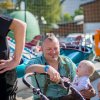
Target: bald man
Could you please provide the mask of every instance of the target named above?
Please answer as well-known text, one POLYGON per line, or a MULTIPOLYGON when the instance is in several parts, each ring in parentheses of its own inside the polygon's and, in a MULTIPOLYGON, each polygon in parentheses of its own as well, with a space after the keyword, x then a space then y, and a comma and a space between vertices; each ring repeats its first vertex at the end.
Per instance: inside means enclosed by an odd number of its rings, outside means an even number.
MULTIPOLYGON (((66 95, 68 94, 68 90, 66 90, 57 84, 60 80, 62 75, 62 77, 65 77, 70 78, 70 81, 72 81, 76 73, 75 74, 76 70, 75 72, 76 69, 76 65, 72 62, 72 60, 67 57, 63 56, 60 55, 60 48, 58 39, 52 34, 53 35, 49 35, 44 41, 42 45, 43 54, 37 57, 32 59, 28 64, 26 69, 26 73, 35 72, 37 72, 36 77, 38 81, 39 85, 38 89, 39 87, 47 97, 51 100, 67 100, 67 96, 66 95), (48 75, 50 79, 48 81, 48 75), (44 74, 40 75, 42 74, 40 73, 46 73, 44 74)), ((33 77, 32 82, 33 80, 33 84, 36 88, 37 87, 35 79, 33 77)), ((34 95, 34 100, 40 100, 38 96, 36 95, 34 95)))

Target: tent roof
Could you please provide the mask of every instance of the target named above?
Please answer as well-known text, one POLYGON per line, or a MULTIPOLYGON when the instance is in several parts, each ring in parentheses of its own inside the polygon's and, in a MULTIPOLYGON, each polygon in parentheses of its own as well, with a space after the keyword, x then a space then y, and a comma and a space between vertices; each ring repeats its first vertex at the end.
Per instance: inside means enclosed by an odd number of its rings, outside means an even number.
POLYGON ((24 11, 15 11, 10 14, 11 17, 19 19, 27 23, 27 27, 26 36, 26 41, 30 41, 34 38, 33 37, 40 34, 40 31, 38 22, 33 14, 27 11, 26 12, 24 11), (26 16, 26 17, 25 18, 25 16, 26 16))

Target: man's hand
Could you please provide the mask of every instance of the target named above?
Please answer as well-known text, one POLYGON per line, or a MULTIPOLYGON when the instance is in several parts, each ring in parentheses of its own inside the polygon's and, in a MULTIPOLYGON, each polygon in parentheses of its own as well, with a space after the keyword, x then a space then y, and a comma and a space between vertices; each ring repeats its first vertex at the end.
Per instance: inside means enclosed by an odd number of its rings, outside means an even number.
POLYGON ((87 90, 85 89, 79 92, 85 97, 85 98, 90 99, 90 98, 95 96, 96 94, 95 90, 94 89, 91 85, 89 85, 89 89, 87 90))
POLYGON ((3 73, 9 70, 13 69, 19 64, 18 61, 17 61, 14 59, 11 58, 7 60, 0 60, 0 73, 3 73))
POLYGON ((50 80, 54 82, 59 83, 61 78, 59 72, 51 66, 49 66, 49 69, 47 73, 49 74, 50 78, 50 80))

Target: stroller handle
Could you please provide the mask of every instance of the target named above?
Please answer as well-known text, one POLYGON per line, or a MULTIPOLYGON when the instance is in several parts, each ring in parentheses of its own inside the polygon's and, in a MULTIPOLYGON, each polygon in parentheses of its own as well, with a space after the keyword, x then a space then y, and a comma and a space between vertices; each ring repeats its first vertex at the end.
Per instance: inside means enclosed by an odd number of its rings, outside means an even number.
POLYGON ((27 79, 30 75, 31 76, 35 75, 35 73, 27 73, 27 75, 26 73, 22 79, 23 83, 28 87, 34 89, 32 88, 36 88, 32 85, 31 84, 31 83, 27 81, 27 79))
MULTIPOLYGON (((27 78, 31 76, 35 75, 35 73, 28 73, 26 74, 25 74, 23 78, 22 77, 23 82, 27 87, 32 88, 34 94, 38 94, 41 98, 43 100, 49 100, 40 90, 39 88, 35 88, 30 82, 28 82, 27 78)), ((76 97, 80 98, 77 100, 86 100, 84 98, 80 93, 80 92, 73 87, 70 82, 65 82, 61 77, 61 80, 59 84, 65 89, 67 89, 68 86, 72 92, 76 95, 78 96, 76 97)))
POLYGON ((35 75, 35 73, 27 73, 27 75, 26 73, 22 79, 23 82, 27 87, 32 88, 34 94, 38 94, 40 96, 41 100, 49 100, 40 90, 39 88, 35 88, 29 81, 28 83, 27 79, 30 75, 31 76, 35 75))

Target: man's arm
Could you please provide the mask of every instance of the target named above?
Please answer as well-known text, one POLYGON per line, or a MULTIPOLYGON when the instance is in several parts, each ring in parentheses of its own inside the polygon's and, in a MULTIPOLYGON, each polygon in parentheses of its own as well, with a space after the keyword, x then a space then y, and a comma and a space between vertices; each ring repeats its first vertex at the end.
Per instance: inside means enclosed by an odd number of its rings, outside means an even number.
POLYGON ((30 73, 34 72, 41 73, 45 73, 49 75, 50 76, 50 80, 57 83, 59 82, 61 78, 60 75, 56 69, 51 66, 50 65, 48 69, 46 73, 45 70, 46 65, 34 64, 29 66, 26 68, 26 73, 30 73))

